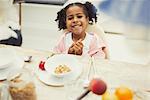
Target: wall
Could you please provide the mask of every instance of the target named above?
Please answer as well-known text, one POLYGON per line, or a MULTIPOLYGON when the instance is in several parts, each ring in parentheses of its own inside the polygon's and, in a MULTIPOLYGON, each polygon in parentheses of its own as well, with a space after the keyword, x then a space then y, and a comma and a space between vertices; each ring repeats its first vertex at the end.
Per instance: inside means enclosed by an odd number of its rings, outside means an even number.
POLYGON ((61 34, 57 27, 58 27, 56 22, 54 21, 56 18, 57 10, 58 12, 61 8, 61 6, 52 5, 34 4, 22 4, 22 25, 23 41, 23 46, 26 47, 37 49, 47 50, 51 50, 51 49, 55 43, 57 39, 61 34), (39 45, 41 45, 41 49, 40 47, 39 45), (38 44, 35 44, 36 43, 38 44))

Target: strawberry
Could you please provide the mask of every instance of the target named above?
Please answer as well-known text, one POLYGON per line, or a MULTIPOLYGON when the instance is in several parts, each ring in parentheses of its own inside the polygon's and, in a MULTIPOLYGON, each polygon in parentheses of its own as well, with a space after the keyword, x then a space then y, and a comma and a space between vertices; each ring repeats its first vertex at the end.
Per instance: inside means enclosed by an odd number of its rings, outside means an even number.
POLYGON ((40 61, 39 66, 39 67, 41 70, 45 70, 44 64, 45 66, 45 61, 40 61))

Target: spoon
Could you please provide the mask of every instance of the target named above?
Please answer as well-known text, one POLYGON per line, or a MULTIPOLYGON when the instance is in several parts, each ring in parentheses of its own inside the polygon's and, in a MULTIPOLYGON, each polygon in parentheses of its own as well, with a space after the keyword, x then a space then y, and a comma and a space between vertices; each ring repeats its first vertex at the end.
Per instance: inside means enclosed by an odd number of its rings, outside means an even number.
POLYGON ((24 58, 24 62, 31 62, 32 58, 32 56, 25 56, 24 58))
POLYGON ((94 61, 94 57, 90 57, 89 64, 89 68, 88 68, 86 77, 83 84, 85 85, 83 85, 85 89, 86 88, 89 86, 90 80, 90 75, 92 72, 93 71, 93 77, 96 77, 96 71, 94 61), (93 70, 92 69, 93 67, 93 70))

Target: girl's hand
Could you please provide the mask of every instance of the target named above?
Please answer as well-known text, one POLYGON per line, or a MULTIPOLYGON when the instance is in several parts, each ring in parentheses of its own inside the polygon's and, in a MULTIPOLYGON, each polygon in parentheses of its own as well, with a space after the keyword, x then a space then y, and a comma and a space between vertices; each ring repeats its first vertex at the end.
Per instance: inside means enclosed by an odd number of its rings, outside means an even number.
POLYGON ((77 42, 72 44, 68 51, 68 55, 69 54, 82 55, 83 49, 83 42, 82 44, 81 40, 77 41, 77 42))
POLYGON ((83 43, 81 41, 77 41, 73 47, 75 54, 76 55, 82 55, 83 49, 83 43))
POLYGON ((68 52, 68 54, 75 54, 75 52, 73 46, 75 44, 72 44, 69 49, 68 52))

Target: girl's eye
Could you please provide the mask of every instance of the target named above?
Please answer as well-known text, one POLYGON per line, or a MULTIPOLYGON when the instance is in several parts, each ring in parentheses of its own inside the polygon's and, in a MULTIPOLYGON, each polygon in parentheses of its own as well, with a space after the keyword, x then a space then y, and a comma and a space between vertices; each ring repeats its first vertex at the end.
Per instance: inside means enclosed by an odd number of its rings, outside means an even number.
POLYGON ((69 17, 66 19, 71 20, 73 19, 73 17, 69 17))
POLYGON ((77 16, 78 18, 82 18, 84 16, 77 16))
MULTIPOLYGON (((76 16, 69 16, 68 15, 67 20, 73 20, 75 17, 76 16)), ((83 15, 77 15, 76 17, 79 18, 79 19, 83 17, 83 15)))

